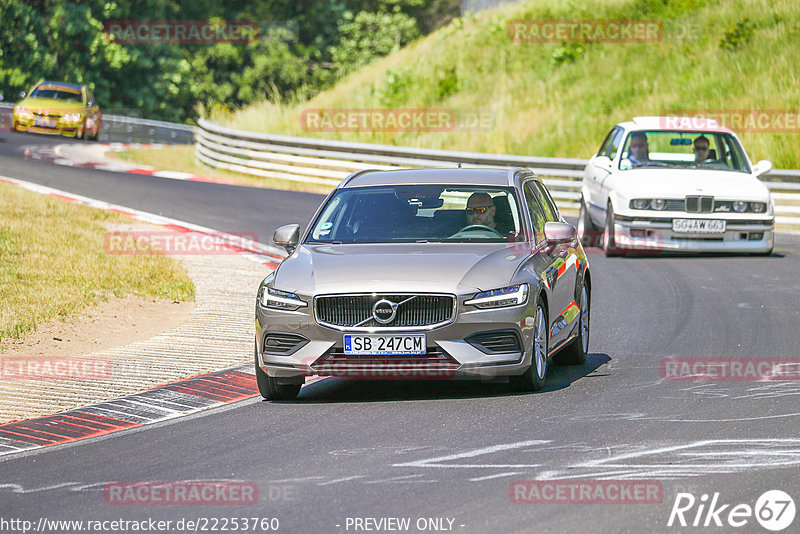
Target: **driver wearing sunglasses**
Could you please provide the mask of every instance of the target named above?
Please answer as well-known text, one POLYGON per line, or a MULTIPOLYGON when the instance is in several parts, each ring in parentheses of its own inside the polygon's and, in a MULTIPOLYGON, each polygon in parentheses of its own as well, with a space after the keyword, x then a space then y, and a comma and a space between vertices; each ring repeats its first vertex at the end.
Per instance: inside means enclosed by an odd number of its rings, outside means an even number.
POLYGON ((485 225, 495 229, 495 222, 494 218, 496 209, 489 194, 480 192, 476 192, 471 195, 468 200, 466 210, 466 217, 468 225, 485 225))
POLYGON ((710 143, 708 138, 702 135, 694 139, 693 145, 693 149, 695 153, 695 159, 694 164, 696 165, 701 163, 705 161, 710 158, 710 143))

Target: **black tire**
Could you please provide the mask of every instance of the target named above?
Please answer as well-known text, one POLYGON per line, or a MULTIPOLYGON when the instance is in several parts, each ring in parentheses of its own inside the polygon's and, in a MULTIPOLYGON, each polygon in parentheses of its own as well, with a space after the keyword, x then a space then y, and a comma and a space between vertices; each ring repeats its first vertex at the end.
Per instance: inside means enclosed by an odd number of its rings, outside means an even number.
POLYGON ((603 231, 603 248, 604 252, 607 257, 619 256, 623 253, 616 245, 614 233, 614 212, 611 204, 609 201, 607 208, 605 225, 603 231))
POLYGON ((554 357, 556 361, 559 365, 582 365, 587 361, 589 336, 590 332, 590 308, 591 300, 589 291, 584 284, 580 289, 579 295, 579 302, 580 311, 578 327, 578 335, 554 357))
POLYGON ((538 303, 536 308, 534 328, 534 342, 532 347, 531 364, 523 374, 510 377, 510 383, 513 390, 518 391, 540 391, 544 386, 546 378, 548 360, 549 344, 549 331, 546 311, 542 304, 538 303))
POLYGON ((300 391, 301 385, 287 384, 278 384, 275 378, 267 375, 261 368, 258 361, 257 346, 254 351, 255 369, 256 378, 259 392, 264 399, 269 400, 294 400, 300 391))
POLYGON ((581 197, 580 204, 580 209, 578 219, 577 233, 582 245, 584 248, 595 247, 599 247, 599 238, 598 229, 591 220, 583 197, 581 197))

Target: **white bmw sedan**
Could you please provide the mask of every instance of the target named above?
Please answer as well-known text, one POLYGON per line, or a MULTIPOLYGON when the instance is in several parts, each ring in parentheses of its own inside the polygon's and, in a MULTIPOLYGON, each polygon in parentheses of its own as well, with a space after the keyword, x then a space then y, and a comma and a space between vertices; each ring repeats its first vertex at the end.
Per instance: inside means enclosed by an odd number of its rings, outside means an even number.
POLYGON ((596 243, 609 255, 648 252, 719 252, 771 254, 774 242, 774 207, 768 188, 758 178, 772 170, 772 164, 765 159, 753 165, 734 132, 709 119, 681 117, 636 117, 631 121, 617 124, 610 131, 599 150, 589 161, 584 172, 578 230, 584 245, 596 243))

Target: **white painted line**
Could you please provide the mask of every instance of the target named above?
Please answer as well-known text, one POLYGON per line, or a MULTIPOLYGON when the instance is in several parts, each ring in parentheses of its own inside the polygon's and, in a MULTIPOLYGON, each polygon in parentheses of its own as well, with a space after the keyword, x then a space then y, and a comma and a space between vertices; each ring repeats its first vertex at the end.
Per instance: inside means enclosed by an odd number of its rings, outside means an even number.
POLYGON ((514 472, 506 473, 502 473, 480 477, 472 478, 468 479, 468 481, 474 482, 487 480, 505 477, 517 475, 523 473, 520 471, 516 471, 514 472))
POLYGON ((173 179, 180 180, 186 180, 195 176, 194 174, 184 172, 163 170, 153 172, 152 176, 163 178, 173 179))
POLYGON ((355 475, 351 476, 335 479, 330 481, 317 483, 318 486, 325 486, 357 479, 364 478, 365 475, 355 475))
POLYGON ((518 468, 522 467, 531 468, 539 467, 541 464, 441 464, 441 462, 466 458, 471 458, 496 452, 511 450, 534 445, 540 445, 550 443, 550 440, 529 440, 525 441, 498 445, 467 451, 460 453, 403 463, 393 464, 393 467, 417 467, 462 468, 485 468, 489 467, 496 468, 518 468))

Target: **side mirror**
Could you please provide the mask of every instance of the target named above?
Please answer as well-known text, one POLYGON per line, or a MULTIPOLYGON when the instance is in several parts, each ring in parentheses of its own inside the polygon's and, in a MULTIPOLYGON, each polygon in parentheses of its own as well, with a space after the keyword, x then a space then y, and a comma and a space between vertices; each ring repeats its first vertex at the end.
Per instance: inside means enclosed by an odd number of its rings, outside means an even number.
POLYGON ((770 172, 773 168, 772 162, 768 160, 761 160, 753 166, 753 173, 758 177, 759 177, 770 172))
POLYGON ((273 241, 275 245, 283 247, 291 255, 299 243, 299 232, 300 226, 297 224, 291 224, 282 226, 275 230, 273 237, 273 241))
POLYGON ((567 223, 553 222, 546 222, 544 228, 545 239, 549 247, 550 246, 574 242, 577 238, 577 231, 575 227, 567 223))
POLYGON ((21 91, 19 94, 20 99, 24 99, 27 95, 28 94, 24 91, 21 91))
POLYGON ((0 101, 3 101, 4 99, 4 97, 2 93, 0 93, 0 101))
POLYGON ((90 99, 87 103, 87 107, 93 107, 95 104, 95 102, 91 100, 90 99))
POLYGON ((612 161, 609 157, 605 156, 596 156, 594 160, 594 166, 604 169, 611 169, 612 165, 612 161))

